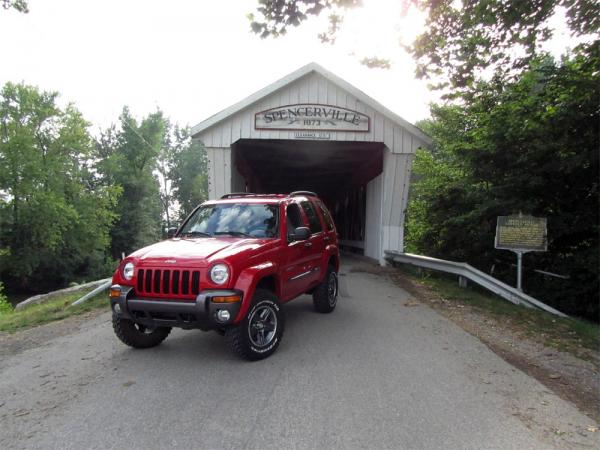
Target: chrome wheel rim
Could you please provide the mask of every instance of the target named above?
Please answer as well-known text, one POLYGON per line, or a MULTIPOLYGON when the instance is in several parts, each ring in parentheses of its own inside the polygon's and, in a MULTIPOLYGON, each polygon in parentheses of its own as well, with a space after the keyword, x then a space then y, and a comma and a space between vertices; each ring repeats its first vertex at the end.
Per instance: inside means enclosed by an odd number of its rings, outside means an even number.
POLYGON ((328 280, 327 291, 329 305, 334 307, 337 301, 338 291, 338 280, 336 272, 331 272, 328 280))
POLYGON ((139 324, 136 323, 135 326, 138 332, 142 333, 143 334, 150 334, 154 332, 155 331, 155 327, 149 327, 139 324))
POLYGON ((270 344, 274 339, 276 334, 278 322, 276 312, 271 305, 263 305, 253 311, 249 319, 248 332, 251 343, 258 347, 264 347, 270 344))

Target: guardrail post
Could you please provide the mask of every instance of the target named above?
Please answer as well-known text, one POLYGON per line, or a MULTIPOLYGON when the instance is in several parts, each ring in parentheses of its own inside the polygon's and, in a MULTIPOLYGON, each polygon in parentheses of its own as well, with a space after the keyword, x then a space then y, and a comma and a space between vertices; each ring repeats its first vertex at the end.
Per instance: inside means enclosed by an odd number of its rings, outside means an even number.
POLYGON ((458 281, 459 283, 459 287, 464 288, 466 288, 468 284, 468 281, 466 277, 460 276, 459 277, 458 281))
POLYGON ((518 264, 517 265, 517 287, 518 291, 523 292, 522 285, 522 260, 523 252, 519 251, 517 251, 518 264))

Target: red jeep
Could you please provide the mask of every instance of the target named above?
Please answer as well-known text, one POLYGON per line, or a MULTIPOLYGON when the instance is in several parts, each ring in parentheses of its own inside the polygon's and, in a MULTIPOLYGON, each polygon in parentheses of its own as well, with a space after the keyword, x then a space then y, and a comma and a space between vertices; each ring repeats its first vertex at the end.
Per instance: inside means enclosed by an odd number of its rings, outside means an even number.
POLYGON ((323 202, 312 192, 300 191, 288 195, 228 194, 218 200, 204 202, 188 217, 172 238, 138 250, 124 259, 114 274, 110 293, 114 332, 123 343, 136 348, 146 348, 158 345, 166 338, 172 328, 214 330, 224 335, 235 353, 249 360, 263 359, 273 353, 281 341, 284 329, 284 316, 280 305, 306 293, 312 294, 315 310, 326 314, 334 310, 337 301, 339 258, 337 235, 333 220, 323 202))

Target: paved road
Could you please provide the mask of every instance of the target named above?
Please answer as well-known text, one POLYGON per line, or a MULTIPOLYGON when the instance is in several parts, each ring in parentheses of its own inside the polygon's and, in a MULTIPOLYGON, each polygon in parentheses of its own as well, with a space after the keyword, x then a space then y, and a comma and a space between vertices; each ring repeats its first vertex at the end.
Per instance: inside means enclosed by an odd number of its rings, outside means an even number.
POLYGON ((287 324, 285 337, 276 354, 264 361, 249 363, 234 358, 218 334, 176 330, 160 347, 139 352, 121 345, 112 334, 109 314, 100 315, 68 334, 0 362, 0 448, 294 448, 528 449, 533 448, 589 448, 599 444, 595 434, 581 435, 592 422, 531 378, 504 362, 476 339, 423 305, 404 306, 410 296, 383 276, 363 272, 364 264, 347 259, 340 278, 342 298, 335 312, 326 316, 313 312, 308 296, 298 299, 286 306, 287 324))

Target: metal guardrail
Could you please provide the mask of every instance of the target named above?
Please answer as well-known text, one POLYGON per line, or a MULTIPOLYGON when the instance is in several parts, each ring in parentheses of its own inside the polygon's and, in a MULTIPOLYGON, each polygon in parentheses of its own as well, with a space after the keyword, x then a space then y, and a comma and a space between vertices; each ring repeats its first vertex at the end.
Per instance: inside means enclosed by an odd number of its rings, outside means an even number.
MULTIPOLYGON (((108 278, 66 288, 57 290, 49 293, 37 295, 29 298, 19 303, 15 307, 16 310, 21 309, 33 304, 36 304, 51 300, 60 296, 67 294, 82 292, 88 289, 96 288, 97 286, 109 284, 106 288, 110 287, 110 282, 111 278, 108 278)), ((94 292, 97 293, 96 289, 94 292)))
POLYGON ((386 259, 395 262, 409 264, 433 270, 454 274, 469 280, 511 302, 518 305, 523 305, 527 307, 541 309, 552 314, 562 317, 568 317, 567 315, 518 290, 475 268, 466 263, 462 263, 444 260, 418 255, 385 250, 386 259))
POLYGON ((75 306, 80 304, 83 303, 101 292, 102 292, 109 289, 112 284, 112 279, 108 279, 108 281, 106 281, 93 290, 77 300, 70 305, 71 306, 75 306))

